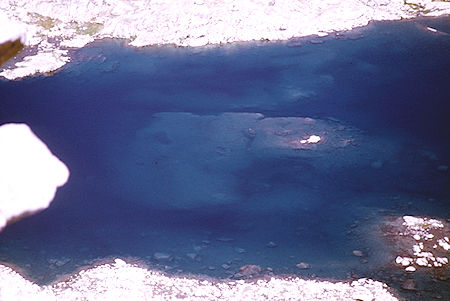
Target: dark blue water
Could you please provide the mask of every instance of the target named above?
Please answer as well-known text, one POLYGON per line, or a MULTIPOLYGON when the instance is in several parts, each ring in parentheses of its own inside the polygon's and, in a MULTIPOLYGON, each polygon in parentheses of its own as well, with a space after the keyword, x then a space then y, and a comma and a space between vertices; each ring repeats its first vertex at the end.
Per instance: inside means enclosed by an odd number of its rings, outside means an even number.
POLYGON ((0 123, 25 122, 71 170, 70 181, 59 190, 50 209, 9 226, 0 236, 0 260, 19 266, 32 278, 41 283, 52 281, 60 274, 71 272, 100 258, 115 256, 139 258, 159 269, 227 277, 245 263, 274 268, 275 273, 343 279, 354 273, 367 277, 387 267, 393 260, 375 236, 377 222, 385 216, 428 215, 443 219, 449 218, 449 174, 437 170, 437 166, 450 164, 449 96, 450 92, 450 22, 445 18, 371 24, 366 28, 324 38, 306 38, 280 43, 251 43, 203 49, 160 47, 137 49, 127 47, 120 41, 104 40, 73 52, 73 61, 52 76, 40 76, 15 82, 0 81, 0 123), (308 156, 250 145, 253 138, 242 132, 255 125, 254 116, 241 113, 259 113, 289 128, 283 117, 307 117, 326 121, 326 135, 341 135, 351 142, 351 146, 331 148, 308 156), (172 255, 171 260, 162 262, 152 258, 155 251, 172 255), (355 248, 367 253, 367 264, 351 254, 355 248), (299 270, 295 265, 300 262, 311 263, 311 270, 299 270), (425 30, 423 26, 433 26, 441 31, 437 34, 425 30), (65 264, 55 265, 54 259, 65 260, 65 264), (196 260, 187 257, 190 252, 196 254, 196 260), (231 267, 225 270, 221 265, 228 262, 231 267), (277 247, 266 247, 271 240, 277 247))

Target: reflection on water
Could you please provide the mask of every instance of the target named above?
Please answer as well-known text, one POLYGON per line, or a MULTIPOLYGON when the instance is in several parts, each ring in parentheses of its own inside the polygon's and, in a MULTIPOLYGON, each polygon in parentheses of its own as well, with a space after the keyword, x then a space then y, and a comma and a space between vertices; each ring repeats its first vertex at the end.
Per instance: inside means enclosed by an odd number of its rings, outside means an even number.
MULTIPOLYGON (((377 220, 387 215, 427 215, 448 219, 448 172, 438 170, 438 166, 449 164, 449 132, 447 127, 449 83, 448 35, 427 33, 418 22, 410 22, 374 24, 361 31, 362 39, 327 38, 320 44, 301 39, 295 42, 246 44, 207 49, 158 48, 130 49, 115 41, 101 41, 74 53, 74 61, 55 75, 14 82, 0 82, 1 122, 26 122, 71 170, 70 182, 58 191, 55 201, 48 210, 8 227, 0 236, 0 260, 18 265, 39 282, 49 282, 59 274, 69 272, 98 258, 113 256, 136 257, 170 272, 187 272, 228 278, 244 264, 257 264, 283 274, 315 275, 342 279, 350 275, 373 276, 393 262, 392 254, 376 238, 377 220), (323 138, 317 145, 303 145, 299 141, 315 134, 323 138), (300 269, 295 265, 301 262, 310 263, 311 269, 300 269), (363 258, 353 255, 354 249, 364 253, 363 258)), ((447 20, 426 20, 444 32, 449 29, 447 20)))

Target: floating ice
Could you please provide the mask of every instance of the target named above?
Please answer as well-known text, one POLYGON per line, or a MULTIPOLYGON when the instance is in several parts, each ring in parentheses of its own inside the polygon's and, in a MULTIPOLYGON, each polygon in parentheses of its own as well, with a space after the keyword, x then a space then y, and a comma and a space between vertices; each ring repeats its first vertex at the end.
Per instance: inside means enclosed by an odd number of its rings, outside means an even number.
POLYGON ((436 262, 442 265, 444 265, 448 264, 449 261, 448 258, 442 257, 436 257, 436 262))
POLYGON ((397 256, 396 261, 397 264, 404 266, 410 266, 408 265, 412 264, 413 260, 412 258, 397 256))
POLYGON ((409 272, 413 272, 416 271, 416 268, 412 266, 409 266, 405 268, 405 271, 409 272))
POLYGON ((406 251, 411 257, 407 257, 397 256, 395 260, 396 265, 409 266, 415 263, 418 266, 430 268, 439 268, 448 264, 448 257, 441 257, 442 255, 446 255, 444 251, 448 251, 448 237, 442 235, 448 232, 448 227, 445 223, 445 221, 423 217, 404 216, 398 219, 401 222, 396 222, 397 225, 401 224, 401 226, 396 233, 397 239, 399 239, 401 243, 407 245, 411 243, 411 238, 416 241, 423 240, 412 245, 410 249, 406 251), (438 245, 442 247, 443 250, 439 249, 438 245))
POLYGON ((311 135, 308 139, 304 140, 306 139, 300 140, 301 145, 302 144, 309 143, 318 143, 321 139, 320 137, 315 135, 311 135))
POLYGON ((428 265, 428 261, 427 258, 421 257, 422 258, 418 258, 417 257, 416 262, 419 266, 426 266, 428 265))
POLYGON ((445 250, 447 251, 450 250, 449 238, 448 237, 444 237, 444 239, 439 239, 438 242, 439 246, 440 246, 445 250))
POLYGON ((404 225, 408 227, 408 229, 420 231, 427 231, 428 229, 435 228, 443 228, 444 226, 442 222, 438 220, 426 218, 426 219, 418 217, 409 216, 405 216, 403 217, 404 223, 404 225))

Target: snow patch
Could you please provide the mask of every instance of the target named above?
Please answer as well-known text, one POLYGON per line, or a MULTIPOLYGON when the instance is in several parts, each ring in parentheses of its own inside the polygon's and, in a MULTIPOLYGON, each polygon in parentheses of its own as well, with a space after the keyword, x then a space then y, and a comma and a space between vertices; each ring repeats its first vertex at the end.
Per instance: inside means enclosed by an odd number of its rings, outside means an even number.
POLYGON ((34 134, 26 124, 7 124, 0 126, 0 230, 4 227, 9 220, 47 208, 54 197, 57 187, 64 185, 67 181, 69 176, 69 170, 59 159, 54 156, 43 142, 38 138, 34 134))

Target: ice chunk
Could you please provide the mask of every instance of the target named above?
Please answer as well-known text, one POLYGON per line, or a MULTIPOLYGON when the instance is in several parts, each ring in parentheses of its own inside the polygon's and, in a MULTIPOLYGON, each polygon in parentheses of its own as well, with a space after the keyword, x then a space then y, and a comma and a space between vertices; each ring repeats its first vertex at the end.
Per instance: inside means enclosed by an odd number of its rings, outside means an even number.
POLYGON ((420 266, 427 266, 428 264, 428 260, 426 258, 422 257, 416 259, 416 263, 420 266))
POLYGON ((416 268, 412 266, 409 266, 405 268, 405 271, 409 272, 413 272, 416 271, 416 268))
POLYGON ((404 266, 408 266, 412 264, 413 260, 412 258, 406 257, 397 256, 396 261, 397 264, 404 266))
POLYGON ((438 242, 439 246, 440 246, 445 250, 447 251, 450 250, 450 243, 448 241, 448 237, 443 238, 445 239, 439 239, 438 242))
POLYGON ((322 139, 319 136, 315 135, 311 135, 308 139, 304 139, 300 140, 301 145, 302 144, 309 143, 317 143, 322 139))

